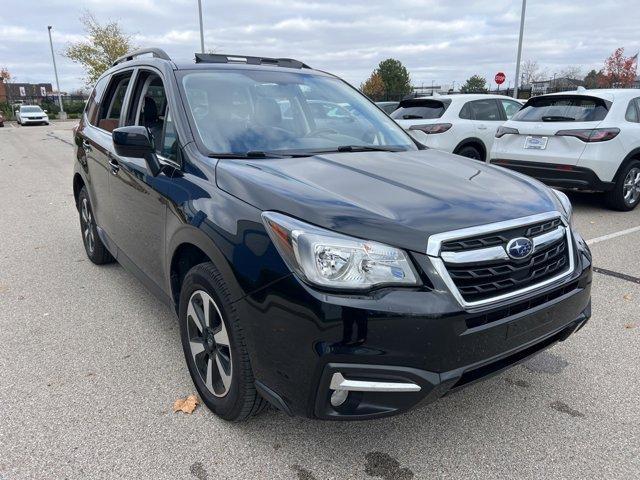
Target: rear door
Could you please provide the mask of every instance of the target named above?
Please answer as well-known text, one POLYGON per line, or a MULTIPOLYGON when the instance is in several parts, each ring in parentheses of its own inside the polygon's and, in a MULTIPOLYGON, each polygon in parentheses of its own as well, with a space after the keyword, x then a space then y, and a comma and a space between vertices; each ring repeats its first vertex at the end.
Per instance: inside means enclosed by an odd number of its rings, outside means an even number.
POLYGON ((468 103, 476 132, 476 136, 482 140, 486 147, 487 153, 491 150, 497 129, 505 120, 501 106, 496 99, 490 98, 485 99, 475 100, 468 103))
POLYGON ((564 130, 597 128, 607 114, 611 103, 601 98, 582 95, 557 95, 556 94, 531 98, 512 118, 507 126, 518 129, 519 135, 506 135, 501 138, 498 146, 492 153, 492 158, 501 158, 515 160, 571 165, 576 165, 587 144, 578 138, 567 136, 556 136, 557 132, 564 130))
POLYGON ((86 166, 87 176, 89 183, 88 188, 97 225, 103 232, 107 234, 106 243, 109 244, 113 234, 114 226, 114 219, 110 200, 109 183, 113 148, 111 132, 119 123, 121 109, 132 72, 131 70, 105 77, 98 81, 90 99, 82 121, 79 126, 77 139, 79 152, 86 166))

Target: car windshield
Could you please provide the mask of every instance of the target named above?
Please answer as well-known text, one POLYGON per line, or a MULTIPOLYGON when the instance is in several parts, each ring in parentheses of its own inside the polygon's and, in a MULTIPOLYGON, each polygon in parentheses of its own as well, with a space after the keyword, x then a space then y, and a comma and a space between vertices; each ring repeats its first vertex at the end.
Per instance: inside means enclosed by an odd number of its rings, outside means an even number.
POLYGON ((521 110, 516 113, 511 119, 512 121, 529 122, 577 122, 600 121, 604 119, 608 112, 609 104, 604 100, 597 97, 561 95, 551 95, 553 96, 539 97, 530 99, 521 110))
POLYGON ((20 108, 20 111, 24 113, 42 113, 42 109, 40 107, 36 106, 24 106, 20 108))
POLYGON ((413 150, 418 149, 409 136, 364 96, 339 79, 320 75, 283 71, 238 69, 221 71, 187 72, 182 75, 181 82, 197 131, 206 148, 216 154, 247 154, 251 153, 308 154, 319 152, 362 150, 413 150))

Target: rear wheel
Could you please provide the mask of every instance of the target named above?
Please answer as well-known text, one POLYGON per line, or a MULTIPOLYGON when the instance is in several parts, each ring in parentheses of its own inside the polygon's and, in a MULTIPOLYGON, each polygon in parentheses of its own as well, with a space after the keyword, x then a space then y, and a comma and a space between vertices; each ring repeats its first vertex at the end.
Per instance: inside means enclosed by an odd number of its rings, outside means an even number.
POLYGON ((83 185, 78 197, 78 204, 80 219, 80 223, 83 242, 87 256, 94 264, 106 264, 114 261, 113 257, 102 242, 98 235, 97 228, 87 189, 83 185))
POLYGON ((185 358, 192 379, 200 397, 208 408, 223 419, 231 421, 241 421, 262 411, 267 404, 256 391, 253 374, 239 316, 231 302, 227 287, 219 272, 211 262, 196 265, 186 274, 181 291, 179 313, 181 336, 185 358))
POLYGON ((621 172, 616 181, 613 189, 605 195, 605 201, 610 208, 621 211, 629 211, 634 209, 640 202, 640 161, 634 160, 621 172))
POLYGON ((482 153, 476 146, 472 145, 465 145, 458 149, 455 153, 461 156, 469 158, 480 161, 484 161, 482 153))

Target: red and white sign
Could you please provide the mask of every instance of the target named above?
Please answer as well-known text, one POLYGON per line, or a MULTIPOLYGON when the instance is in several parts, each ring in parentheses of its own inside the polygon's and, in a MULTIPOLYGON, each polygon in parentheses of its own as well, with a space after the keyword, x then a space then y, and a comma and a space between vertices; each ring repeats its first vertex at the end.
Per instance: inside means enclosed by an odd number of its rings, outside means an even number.
POLYGON ((494 80, 497 85, 500 85, 504 83, 506 78, 505 74, 503 72, 499 72, 495 74, 494 80))

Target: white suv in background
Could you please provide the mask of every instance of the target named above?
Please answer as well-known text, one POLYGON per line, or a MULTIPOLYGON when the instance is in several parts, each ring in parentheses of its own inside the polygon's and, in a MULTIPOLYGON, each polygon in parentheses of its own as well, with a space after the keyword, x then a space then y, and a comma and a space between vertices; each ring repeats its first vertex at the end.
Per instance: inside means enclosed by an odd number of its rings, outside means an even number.
POLYGON ((483 94, 454 94, 412 98, 401 101, 398 108, 390 116, 411 134, 420 131, 427 135, 413 135, 417 140, 429 147, 484 161, 488 158, 498 127, 516 113, 523 104, 507 96, 483 94))
POLYGON ((590 90, 580 89, 576 91, 547 95, 531 98, 519 112, 498 130, 490 158, 492 163, 525 173, 553 186, 573 189, 605 192, 606 203, 613 209, 625 211, 634 209, 640 202, 640 89, 590 90))

